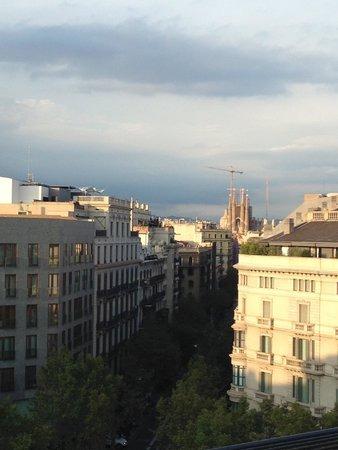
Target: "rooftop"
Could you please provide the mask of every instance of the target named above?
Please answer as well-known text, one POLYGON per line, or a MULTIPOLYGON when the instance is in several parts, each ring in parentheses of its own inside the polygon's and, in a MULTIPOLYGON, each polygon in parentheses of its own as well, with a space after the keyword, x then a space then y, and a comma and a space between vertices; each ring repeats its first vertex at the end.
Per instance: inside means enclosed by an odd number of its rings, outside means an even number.
POLYGON ((326 244, 338 244, 338 221, 323 221, 319 222, 309 222, 296 226, 291 233, 287 234, 282 233, 262 241, 262 243, 267 243, 271 245, 281 245, 286 246, 290 245, 307 246, 315 244, 318 246, 323 246, 326 244))
POLYGON ((232 445, 213 450, 245 450, 243 449, 251 450, 255 449, 260 450, 270 450, 274 449, 291 450, 311 449, 315 450, 319 449, 326 450, 338 448, 338 428, 327 429, 319 430, 293 435, 275 438, 266 439, 252 442, 232 445))

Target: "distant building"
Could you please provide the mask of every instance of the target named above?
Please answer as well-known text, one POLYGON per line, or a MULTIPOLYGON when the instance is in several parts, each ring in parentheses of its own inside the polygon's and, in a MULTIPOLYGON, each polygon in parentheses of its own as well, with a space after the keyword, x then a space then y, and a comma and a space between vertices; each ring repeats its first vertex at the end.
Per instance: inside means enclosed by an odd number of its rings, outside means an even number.
POLYGON ((36 385, 37 370, 45 364, 47 357, 60 347, 66 347, 75 355, 92 354, 93 338, 94 269, 93 256, 94 225, 92 221, 63 217, 23 214, 17 207, 17 212, 7 215, 2 211, 0 218, 0 330, 0 398, 10 395, 15 399, 24 399, 32 396, 36 385))
POLYGON ((220 220, 220 224, 221 228, 227 229, 235 235, 240 236, 244 235, 251 229, 252 213, 252 208, 250 205, 249 197, 247 193, 244 189, 240 189, 239 198, 236 189, 232 189, 229 195, 228 207, 226 209, 223 216, 220 220))
POLYGON ((229 230, 217 227, 214 223, 205 221, 189 222, 177 220, 164 219, 164 224, 172 226, 175 231, 175 238, 179 241, 195 242, 197 244, 211 243, 214 247, 215 264, 213 276, 213 286, 217 288, 220 280, 225 276, 228 268, 232 262, 232 236, 229 230))
POLYGON ((203 246, 190 242, 181 242, 178 251, 180 264, 179 265, 179 273, 180 281, 179 292, 181 298, 193 298, 197 300, 211 290, 213 285, 214 257, 213 246, 207 244, 203 246))
POLYGON ((133 231, 138 233, 141 240, 143 253, 143 260, 141 264, 141 273, 140 277, 142 298, 141 302, 144 314, 151 312, 167 311, 169 320, 171 320, 174 309, 178 306, 178 247, 174 237, 174 231, 173 227, 163 226, 158 222, 155 227, 154 220, 153 225, 143 226, 134 226, 133 231))
POLYGON ((320 216, 317 221, 306 222, 294 227, 293 219, 288 219, 284 222, 282 231, 277 235, 264 241, 279 256, 240 254, 238 263, 239 283, 238 306, 235 313, 233 352, 231 356, 233 368, 233 382, 228 393, 231 401, 236 402, 245 394, 251 406, 255 406, 264 399, 270 399, 276 404, 298 402, 317 416, 332 409, 337 401, 338 385, 337 377, 338 371, 337 354, 338 318, 338 221, 325 220, 320 216))

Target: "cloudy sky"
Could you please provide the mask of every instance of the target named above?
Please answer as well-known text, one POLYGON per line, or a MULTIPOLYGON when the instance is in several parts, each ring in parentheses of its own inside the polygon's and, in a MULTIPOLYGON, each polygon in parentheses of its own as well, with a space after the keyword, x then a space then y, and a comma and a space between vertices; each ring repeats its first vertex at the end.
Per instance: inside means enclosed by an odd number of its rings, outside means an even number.
POLYGON ((30 145, 34 177, 43 182, 94 185, 121 197, 133 196, 152 205, 153 213, 217 217, 222 215, 229 178, 220 172, 209 170, 207 166, 226 167, 232 164, 245 172, 237 178, 237 185, 248 188, 256 216, 264 215, 264 180, 270 179, 271 216, 281 217, 300 202, 304 192, 338 191, 336 171, 338 160, 338 10, 337 0, 170 0, 19 0, 0 0, 0 175, 24 178, 27 171, 27 150, 30 145))

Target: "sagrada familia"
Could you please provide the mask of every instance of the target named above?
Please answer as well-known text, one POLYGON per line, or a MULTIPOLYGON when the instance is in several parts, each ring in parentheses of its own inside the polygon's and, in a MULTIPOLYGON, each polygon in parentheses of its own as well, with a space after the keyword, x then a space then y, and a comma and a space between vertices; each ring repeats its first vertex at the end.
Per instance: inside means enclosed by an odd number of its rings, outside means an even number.
POLYGON ((221 228, 225 228, 230 230, 234 235, 241 236, 245 235, 249 231, 252 217, 252 207, 250 206, 249 197, 247 193, 243 188, 238 190, 234 188, 232 188, 229 193, 229 197, 228 206, 225 210, 224 214, 220 220, 220 224, 221 228))

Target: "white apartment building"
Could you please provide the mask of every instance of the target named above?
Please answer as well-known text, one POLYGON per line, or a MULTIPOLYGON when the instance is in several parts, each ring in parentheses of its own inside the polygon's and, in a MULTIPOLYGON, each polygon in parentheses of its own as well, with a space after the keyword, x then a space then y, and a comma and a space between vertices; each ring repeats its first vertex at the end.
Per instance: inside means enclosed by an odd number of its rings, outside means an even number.
POLYGON ((265 398, 271 398, 275 404, 298 402, 316 415, 320 415, 333 408, 338 398, 338 227, 338 221, 307 222, 295 227, 290 219, 284 225, 284 232, 263 242, 278 254, 274 256, 266 255, 240 254, 237 266, 239 277, 238 306, 235 313, 233 350, 231 356, 233 371, 233 381, 228 394, 232 402, 237 402, 243 395, 247 397, 251 406, 255 406, 265 398))
POLYGON ((24 214, 18 210, 15 215, 0 214, 0 395, 0 399, 7 395, 20 400, 31 397, 35 391, 37 370, 46 363, 46 359, 53 351, 65 346, 76 356, 92 352, 93 338, 93 284, 94 278, 93 251, 94 226, 91 221, 64 217, 33 215, 24 214))
POLYGON ((141 277, 142 305, 144 313, 151 312, 157 312, 166 310, 168 314, 168 319, 171 320, 174 310, 178 305, 179 281, 178 264, 178 246, 174 238, 174 231, 173 227, 167 226, 163 226, 159 223, 151 225, 134 225, 133 230, 137 232, 141 240, 142 245, 143 261, 141 264, 141 277))
POLYGON ((138 332, 142 318, 142 312, 140 307, 141 297, 139 285, 141 256, 141 245, 139 237, 130 229, 131 213, 131 206, 129 201, 120 199, 114 197, 101 195, 102 196, 82 196, 76 197, 76 201, 80 208, 76 210, 76 215, 90 218, 94 221, 95 227, 94 253, 95 275, 95 282, 94 303, 96 307, 94 313, 94 333, 95 339, 94 354, 103 356, 114 370, 119 371, 120 349, 121 345, 133 335, 138 332))

